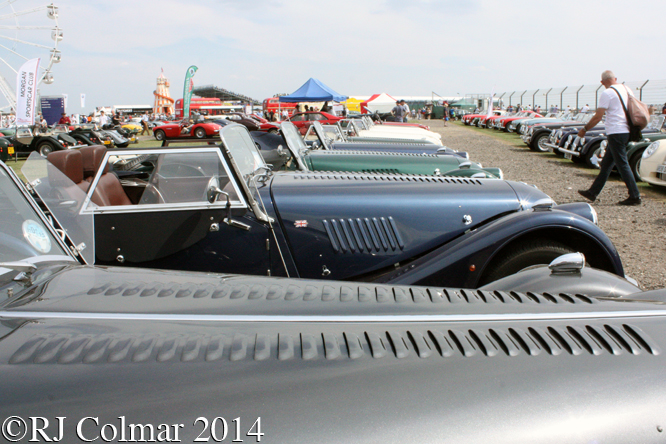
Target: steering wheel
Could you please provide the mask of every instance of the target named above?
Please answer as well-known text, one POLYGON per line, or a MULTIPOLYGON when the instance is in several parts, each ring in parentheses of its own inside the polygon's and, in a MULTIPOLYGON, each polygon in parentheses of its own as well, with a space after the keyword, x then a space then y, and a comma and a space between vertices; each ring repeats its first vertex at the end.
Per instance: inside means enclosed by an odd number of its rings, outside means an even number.
POLYGON ((141 197, 139 204, 163 204, 167 202, 164 197, 158 188, 153 185, 148 183, 141 197))
POLYGON ((200 177, 205 176, 205 174, 200 166, 193 166, 185 164, 175 163, 173 164, 165 165, 161 167, 159 173, 161 177, 169 178, 172 177, 200 177))

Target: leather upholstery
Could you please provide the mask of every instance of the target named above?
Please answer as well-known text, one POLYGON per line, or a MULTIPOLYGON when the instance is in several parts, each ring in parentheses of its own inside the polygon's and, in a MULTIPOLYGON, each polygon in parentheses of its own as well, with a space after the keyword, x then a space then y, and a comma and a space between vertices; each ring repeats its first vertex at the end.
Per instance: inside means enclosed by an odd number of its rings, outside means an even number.
MULTIPOLYGON (((106 148, 102 146, 83 147, 79 150, 67 150, 57 151, 49 154, 47 160, 61 171, 85 193, 87 193, 92 179, 106 152, 106 148), (89 180, 84 180, 84 171, 87 176, 89 180)), ((122 187, 118 178, 114 173, 110 172, 107 164, 104 173, 100 178, 91 199, 96 204, 100 206, 133 205, 122 187)))
MULTIPOLYGON (((83 167, 82 162, 83 162, 81 153, 77 150, 61 150, 50 153, 47 157, 47 160, 59 170, 73 182, 77 184, 83 181, 83 167)), ((54 183, 53 185, 59 185, 54 183)))
MULTIPOLYGON (((98 170, 101 163, 106 153, 106 147, 102 145, 94 145, 92 146, 86 146, 79 149, 83 158, 83 173, 84 179, 88 179, 92 180, 98 170)), ((106 171, 107 173, 109 171, 109 167, 107 164, 106 171)))

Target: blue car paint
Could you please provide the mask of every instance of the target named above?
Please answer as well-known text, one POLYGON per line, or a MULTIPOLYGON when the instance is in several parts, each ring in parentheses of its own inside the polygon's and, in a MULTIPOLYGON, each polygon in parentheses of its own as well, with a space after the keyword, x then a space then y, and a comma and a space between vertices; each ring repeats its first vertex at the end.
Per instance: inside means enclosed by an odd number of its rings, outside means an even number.
POLYGON ((477 288, 488 265, 504 246, 525 236, 542 233, 545 238, 555 230, 563 230, 583 236, 600 250, 604 256, 601 260, 608 260, 613 265, 610 271, 624 277, 624 272, 618 252, 603 231, 585 217, 555 208, 551 210, 539 211, 531 210, 510 214, 472 231, 466 236, 462 236, 382 278, 379 282, 389 282, 397 284, 437 285, 445 276, 448 283, 452 278, 457 285, 466 288, 477 288), (473 264, 475 271, 469 270, 473 264))

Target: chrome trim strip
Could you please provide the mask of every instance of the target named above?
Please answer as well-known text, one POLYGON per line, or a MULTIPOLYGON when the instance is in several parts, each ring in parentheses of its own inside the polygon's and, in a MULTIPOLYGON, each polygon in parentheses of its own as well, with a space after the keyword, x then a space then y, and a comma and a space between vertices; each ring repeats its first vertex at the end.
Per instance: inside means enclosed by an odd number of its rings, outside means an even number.
POLYGON ((502 314, 469 314, 447 315, 373 315, 353 316, 335 315, 330 316, 318 315, 209 315, 185 314, 152 314, 100 313, 9 311, 0 311, 0 318, 70 319, 75 320, 163 321, 182 322, 196 321, 203 322, 239 322, 294 323, 402 323, 425 322, 480 322, 525 321, 571 320, 659 317, 666 317, 666 310, 642 310, 640 311, 631 311, 576 313, 524 313, 502 314))

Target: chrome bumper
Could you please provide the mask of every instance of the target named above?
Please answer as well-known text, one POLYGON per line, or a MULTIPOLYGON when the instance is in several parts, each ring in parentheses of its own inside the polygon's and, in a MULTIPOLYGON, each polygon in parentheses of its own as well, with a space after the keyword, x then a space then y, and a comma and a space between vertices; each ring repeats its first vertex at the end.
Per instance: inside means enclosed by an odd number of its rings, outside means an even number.
POLYGON ((563 153, 578 157, 580 156, 580 152, 568 149, 557 147, 558 150, 563 153))
POLYGON ((544 145, 548 147, 549 151, 552 152, 559 151, 560 149, 559 145, 554 144, 549 142, 545 142, 544 145))

